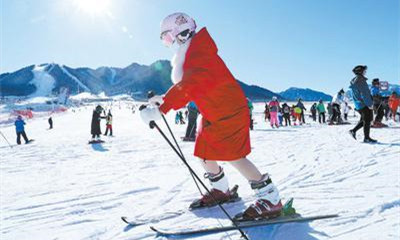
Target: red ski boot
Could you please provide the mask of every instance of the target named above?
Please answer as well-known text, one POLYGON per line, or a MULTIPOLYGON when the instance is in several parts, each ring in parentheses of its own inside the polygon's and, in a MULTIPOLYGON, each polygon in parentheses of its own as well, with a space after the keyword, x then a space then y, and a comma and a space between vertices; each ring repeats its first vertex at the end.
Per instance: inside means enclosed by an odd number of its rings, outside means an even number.
POLYGON ((225 176, 222 168, 220 168, 220 173, 216 174, 205 174, 205 177, 209 179, 212 188, 209 193, 204 194, 200 199, 193 201, 189 208, 194 209, 206 207, 211 207, 220 204, 228 202, 232 202, 236 201, 240 199, 237 193, 238 186, 236 185, 231 189, 229 189, 229 185, 226 177, 225 176))
POLYGON ((268 219, 280 216, 282 208, 283 207, 280 199, 278 190, 272 182, 268 175, 269 174, 265 174, 262 180, 255 182, 251 182, 251 187, 256 193, 258 199, 255 203, 250 205, 244 212, 236 215, 234 220, 239 221, 245 221, 263 219, 268 219))

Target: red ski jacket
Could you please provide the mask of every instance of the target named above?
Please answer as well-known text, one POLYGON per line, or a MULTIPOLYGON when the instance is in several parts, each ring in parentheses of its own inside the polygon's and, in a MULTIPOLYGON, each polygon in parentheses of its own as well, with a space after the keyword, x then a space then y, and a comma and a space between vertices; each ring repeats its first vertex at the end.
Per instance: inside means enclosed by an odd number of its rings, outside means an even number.
POLYGON ((164 103, 160 106, 160 110, 165 114, 172 109, 176 110, 182 108, 190 101, 194 101, 203 117, 196 140, 195 150, 194 155, 206 160, 221 160, 226 161, 235 160, 247 156, 251 151, 249 134, 250 116, 246 98, 239 84, 230 72, 221 58, 217 54, 218 50, 216 45, 206 29, 207 28, 203 28, 194 36, 186 53, 185 60, 183 67, 183 76, 181 81, 170 88, 164 98, 164 103))

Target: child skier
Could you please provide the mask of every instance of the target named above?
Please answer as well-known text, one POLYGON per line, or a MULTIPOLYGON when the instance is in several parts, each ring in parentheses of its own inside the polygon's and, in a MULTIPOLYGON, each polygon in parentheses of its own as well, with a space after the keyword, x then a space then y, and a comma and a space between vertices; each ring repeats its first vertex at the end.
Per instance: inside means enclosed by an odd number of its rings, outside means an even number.
POLYGON ((15 124, 17 137, 17 144, 20 145, 21 143, 21 135, 24 139, 26 144, 27 144, 32 140, 29 140, 25 132, 24 127, 25 124, 27 124, 23 121, 22 116, 19 115, 17 118, 17 119, 14 124, 15 124))
POLYGON ((153 97, 149 102, 160 102, 160 108, 142 108, 141 115, 146 122, 161 119, 160 110, 164 115, 172 109, 178 110, 190 101, 195 102, 202 116, 202 120, 196 140, 194 155, 199 157, 212 187, 211 194, 207 193, 194 203, 204 206, 210 206, 215 205, 214 199, 221 203, 229 201, 232 197, 229 188, 228 179, 218 161, 227 161, 235 168, 249 181, 251 188, 255 191, 257 200, 255 204, 250 205, 240 216, 244 219, 252 219, 279 216, 282 206, 278 191, 268 174, 261 174, 255 165, 245 157, 251 152, 249 131, 250 115, 245 95, 239 85, 218 54, 218 48, 205 27, 197 33, 195 21, 184 13, 176 13, 166 17, 161 24, 161 38, 165 45, 170 47, 176 42, 180 46, 172 61, 172 79, 174 84, 162 99, 158 96, 153 97))
POLYGON ((112 133, 112 119, 113 117, 110 110, 109 110, 107 115, 106 118, 106 131, 104 135, 107 136, 108 132, 109 130, 110 132, 110 136, 114 135, 112 133))

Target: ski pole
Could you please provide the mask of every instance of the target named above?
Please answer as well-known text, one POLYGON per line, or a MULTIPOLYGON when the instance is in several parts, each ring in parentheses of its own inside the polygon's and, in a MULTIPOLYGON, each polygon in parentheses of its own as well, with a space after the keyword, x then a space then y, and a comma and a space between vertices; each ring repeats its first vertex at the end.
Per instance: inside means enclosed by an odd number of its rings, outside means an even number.
MULTIPOLYGON (((164 122, 168 129, 178 149, 181 157, 184 158, 183 151, 182 153, 181 149, 178 144, 174 135, 171 130, 169 125, 164 115, 162 114, 161 113, 162 119, 163 117, 164 122)), ((202 196, 203 196, 203 194, 194 176, 193 175, 192 171, 191 174, 193 181, 194 181, 197 188, 202 196)))
POLYGON ((6 141, 10 147, 11 149, 12 147, 12 146, 2 132, 0 130, 0 133, 6 141))
POLYGON ((245 234, 243 231, 232 218, 222 205, 216 201, 216 200, 207 187, 194 171, 191 167, 187 162, 183 155, 181 155, 175 147, 164 133, 155 122, 156 121, 150 121, 149 125, 151 129, 156 128, 163 137, 174 151, 179 157, 194 177, 198 180, 204 189, 209 193, 213 200, 219 207, 232 223, 235 228, 239 231, 244 239, 249 240, 249 239, 245 234))
MULTIPOLYGON (((180 155, 184 158, 183 152, 182 152, 180 147, 179 146, 173 133, 164 115, 162 113, 161 115, 162 117, 164 122, 168 129, 175 143, 177 148, 178 148, 180 155)), ((203 197, 203 194, 197 182, 192 173, 191 174, 192 178, 195 183, 196 186, 199 191, 199 192, 203 197)), ((149 99, 155 96, 155 95, 154 91, 149 91, 147 95, 148 99, 149 99)), ((160 104, 158 103, 155 104, 158 108, 160 104)))

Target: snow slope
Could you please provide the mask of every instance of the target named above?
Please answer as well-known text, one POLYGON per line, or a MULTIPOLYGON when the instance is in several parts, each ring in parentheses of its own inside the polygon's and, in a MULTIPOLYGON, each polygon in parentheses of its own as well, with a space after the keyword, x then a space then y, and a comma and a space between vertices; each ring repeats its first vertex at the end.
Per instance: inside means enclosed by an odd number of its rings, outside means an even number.
MULTIPOLYGON (((184 166, 155 130, 151 130, 140 121, 138 114, 133 114, 126 103, 113 109, 115 137, 105 137, 106 143, 99 145, 88 145, 92 107, 82 107, 73 112, 53 116, 54 130, 45 130, 48 126, 45 118, 27 121, 26 131, 29 137, 37 140, 31 144, 9 148, 4 140, 0 139, 0 220, 0 240, 15 239, 167 239, 155 235, 147 225, 132 228, 128 227, 120 220, 120 216, 144 219, 153 219, 162 216, 168 218, 154 225, 172 228, 183 226, 193 227, 229 223, 217 208, 188 212, 172 218, 173 212, 182 212, 198 194, 190 176, 184 166)), ((364 144, 351 138, 347 133, 350 126, 327 126, 313 123, 306 126, 271 129, 262 120, 262 104, 256 104, 255 117, 257 124, 251 134, 253 151, 249 157, 261 170, 269 172, 284 198, 295 197, 295 208, 304 215, 339 213, 339 218, 312 222, 261 227, 245 230, 251 239, 292 239, 301 240, 324 239, 400 239, 400 126, 392 123, 393 128, 372 130, 372 135, 382 142, 375 145, 364 144)), ((244 209, 252 200, 252 193, 247 181, 228 165, 223 165, 232 184, 240 184, 239 193, 244 201, 226 206, 228 211, 233 214, 244 209)), ((203 174, 197 161, 192 155, 193 143, 180 143, 188 161, 199 175, 203 174)), ((183 239, 239 239, 239 233, 233 232, 188 237, 183 239)), ((15 132, 12 126, 2 126, 0 130, 14 144, 15 132)), ((173 124, 172 128, 178 137, 183 135, 186 126, 173 124)), ((175 114, 171 113, 167 117, 172 122, 175 114)), ((358 137, 362 139, 360 130, 358 137)))
POLYGON ((43 66, 36 65, 32 71, 34 75, 33 79, 29 82, 34 85, 35 85, 36 89, 36 91, 32 94, 27 97, 30 97, 47 96, 51 94, 52 90, 55 86, 55 79, 44 69, 48 66, 46 65, 41 65, 43 66))

